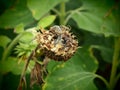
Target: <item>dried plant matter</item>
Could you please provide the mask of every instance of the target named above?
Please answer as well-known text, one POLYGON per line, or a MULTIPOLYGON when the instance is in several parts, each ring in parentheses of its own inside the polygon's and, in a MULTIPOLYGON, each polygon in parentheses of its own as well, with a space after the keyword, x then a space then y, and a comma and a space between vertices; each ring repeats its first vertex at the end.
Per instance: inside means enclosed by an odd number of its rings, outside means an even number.
POLYGON ((71 58, 73 54, 74 54, 78 47, 78 42, 75 38, 75 36, 70 33, 70 29, 68 27, 64 26, 58 26, 56 25, 52 27, 51 26, 50 30, 42 30, 42 33, 38 34, 36 38, 38 42, 38 44, 39 42, 41 46, 40 47, 42 48, 45 55, 46 56, 50 58, 51 59, 58 61, 66 61, 71 58))
POLYGON ((40 85, 44 83, 43 76, 42 65, 40 65, 40 64, 36 62, 34 67, 31 72, 30 79, 31 80, 30 83, 31 88, 35 83, 40 84, 40 85))

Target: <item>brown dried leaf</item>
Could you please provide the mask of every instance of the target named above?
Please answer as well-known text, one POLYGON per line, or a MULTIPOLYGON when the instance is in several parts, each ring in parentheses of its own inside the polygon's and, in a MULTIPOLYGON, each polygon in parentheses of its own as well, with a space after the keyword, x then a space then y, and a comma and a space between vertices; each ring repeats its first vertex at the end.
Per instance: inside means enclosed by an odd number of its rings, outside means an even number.
POLYGON ((42 65, 40 65, 40 64, 36 62, 36 63, 34 67, 31 72, 30 79, 30 87, 31 87, 35 84, 37 84, 42 85, 44 82, 43 78, 43 74, 42 65))

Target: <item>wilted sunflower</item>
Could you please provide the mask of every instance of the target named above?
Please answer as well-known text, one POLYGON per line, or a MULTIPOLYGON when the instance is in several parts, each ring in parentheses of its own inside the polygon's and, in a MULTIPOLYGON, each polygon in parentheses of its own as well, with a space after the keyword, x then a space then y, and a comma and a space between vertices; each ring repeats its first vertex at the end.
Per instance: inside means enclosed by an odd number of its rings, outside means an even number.
POLYGON ((40 42, 40 46, 44 53, 44 55, 51 59, 58 61, 66 61, 71 58, 72 55, 74 54, 78 47, 78 42, 75 38, 75 36, 71 33, 70 32, 70 28, 69 28, 65 26, 58 26, 56 25, 52 27, 51 26, 50 30, 42 30, 42 33, 38 34, 36 38, 38 42, 39 44, 40 42))

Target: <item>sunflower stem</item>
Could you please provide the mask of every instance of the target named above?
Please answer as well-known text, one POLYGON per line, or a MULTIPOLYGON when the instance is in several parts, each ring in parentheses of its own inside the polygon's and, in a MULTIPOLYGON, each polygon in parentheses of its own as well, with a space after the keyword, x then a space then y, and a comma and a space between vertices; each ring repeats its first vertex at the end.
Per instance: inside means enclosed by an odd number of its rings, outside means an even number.
POLYGON ((20 34, 10 43, 8 47, 4 50, 2 58, 2 61, 6 60, 9 55, 11 51, 11 50, 21 37, 23 34, 22 32, 21 34, 20 34))
POLYGON ((114 52, 113 57, 112 66, 110 78, 109 85, 110 83, 110 90, 113 90, 115 86, 115 80, 117 71, 118 61, 120 48, 120 38, 115 38, 114 52))
POLYGON ((64 25, 65 23, 65 15, 66 17, 65 8, 65 2, 61 2, 60 7, 60 25, 64 25))

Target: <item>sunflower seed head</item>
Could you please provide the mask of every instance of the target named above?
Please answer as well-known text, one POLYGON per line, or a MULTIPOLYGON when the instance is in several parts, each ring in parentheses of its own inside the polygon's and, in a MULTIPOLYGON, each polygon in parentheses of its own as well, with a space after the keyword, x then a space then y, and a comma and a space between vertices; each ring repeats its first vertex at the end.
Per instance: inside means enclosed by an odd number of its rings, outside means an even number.
POLYGON ((58 26, 56 25, 52 27, 51 26, 50 30, 43 30, 43 32, 37 35, 36 40, 37 38, 38 43, 40 43, 41 47, 43 50, 45 55, 51 59, 58 61, 66 61, 71 58, 73 54, 74 54, 78 47, 78 41, 76 40, 74 35, 70 33, 70 29, 68 27, 64 26, 58 26))

